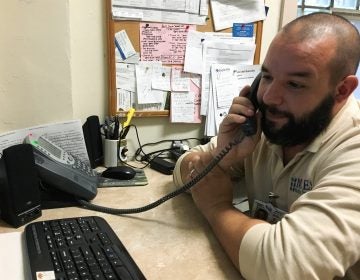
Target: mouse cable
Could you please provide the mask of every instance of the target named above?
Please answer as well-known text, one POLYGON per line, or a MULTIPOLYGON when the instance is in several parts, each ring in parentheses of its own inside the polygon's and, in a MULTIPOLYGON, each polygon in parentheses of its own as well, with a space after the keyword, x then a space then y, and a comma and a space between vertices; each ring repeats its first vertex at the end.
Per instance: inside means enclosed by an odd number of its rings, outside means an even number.
POLYGON ((196 176, 188 182, 178 189, 166 195, 154 202, 144 206, 136 208, 121 209, 111 208, 103 206, 93 204, 85 200, 77 199, 81 206, 88 209, 109 214, 119 215, 130 214, 134 214, 144 212, 154 208, 160 205, 170 199, 178 195, 183 193, 188 190, 201 180, 205 176, 225 157, 234 146, 242 142, 245 137, 245 134, 239 133, 240 135, 231 142, 213 158, 207 166, 196 176))

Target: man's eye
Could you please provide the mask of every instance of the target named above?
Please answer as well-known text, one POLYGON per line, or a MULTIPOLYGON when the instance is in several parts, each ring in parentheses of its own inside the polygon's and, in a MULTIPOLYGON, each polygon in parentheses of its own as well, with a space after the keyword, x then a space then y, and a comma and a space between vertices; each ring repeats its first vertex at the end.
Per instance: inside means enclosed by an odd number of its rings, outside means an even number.
POLYGON ((268 80, 267 81, 271 80, 271 76, 263 74, 261 78, 264 80, 268 80))
POLYGON ((301 84, 294 82, 290 82, 288 83, 291 88, 298 89, 304 88, 305 87, 301 84))

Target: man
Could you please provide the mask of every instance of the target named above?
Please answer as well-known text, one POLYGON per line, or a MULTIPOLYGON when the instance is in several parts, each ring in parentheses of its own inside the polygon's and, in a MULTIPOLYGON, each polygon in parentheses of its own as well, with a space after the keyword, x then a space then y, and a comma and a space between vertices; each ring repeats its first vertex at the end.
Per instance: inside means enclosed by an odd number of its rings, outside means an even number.
POLYGON ((228 114, 221 124, 218 135, 205 145, 196 147, 179 159, 174 172, 174 183, 179 186, 188 181, 207 166, 239 133, 239 128, 247 118, 256 115, 259 123, 256 135, 244 138, 241 143, 233 147, 214 169, 190 190, 196 205, 208 221, 219 241, 234 264, 246 279, 331 279, 338 277, 360 280, 360 108, 352 93, 359 83, 355 75, 359 63, 360 51, 360 40, 358 31, 346 20, 340 17, 323 13, 316 13, 298 18, 283 28, 276 36, 270 46, 262 67, 262 76, 257 95, 259 113, 247 98, 249 87, 245 87, 233 101, 228 114), (252 215, 245 215, 233 207, 233 177, 241 177, 240 188, 246 188, 252 215), (259 217, 268 218, 265 222, 259 217))

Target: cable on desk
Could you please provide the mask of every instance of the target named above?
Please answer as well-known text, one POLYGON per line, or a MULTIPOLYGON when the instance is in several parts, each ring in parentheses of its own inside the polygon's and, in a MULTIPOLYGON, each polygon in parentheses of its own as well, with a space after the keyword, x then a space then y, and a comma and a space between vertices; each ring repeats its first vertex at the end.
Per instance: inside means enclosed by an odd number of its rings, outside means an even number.
POLYGON ((188 190, 201 180, 205 176, 225 157, 234 146, 242 142, 246 135, 240 132, 238 137, 237 137, 231 142, 221 151, 213 159, 206 167, 205 169, 201 171, 198 175, 178 189, 166 195, 154 202, 144 206, 136 208, 121 209, 111 208, 103 206, 93 204, 87 201, 79 199, 78 202, 84 207, 88 209, 97 211, 109 214, 119 215, 130 214, 134 214, 144 212, 152 209, 160 205, 170 199, 178 195, 183 193, 188 190))

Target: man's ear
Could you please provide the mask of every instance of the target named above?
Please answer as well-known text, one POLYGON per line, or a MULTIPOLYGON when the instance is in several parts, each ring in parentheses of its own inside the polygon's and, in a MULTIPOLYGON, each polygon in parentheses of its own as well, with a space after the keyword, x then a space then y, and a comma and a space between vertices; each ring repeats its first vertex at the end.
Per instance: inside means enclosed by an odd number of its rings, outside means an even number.
POLYGON ((340 102, 347 98, 356 88, 358 85, 358 80, 356 76, 354 75, 350 75, 346 77, 337 85, 336 90, 336 95, 335 97, 338 102, 340 102))

